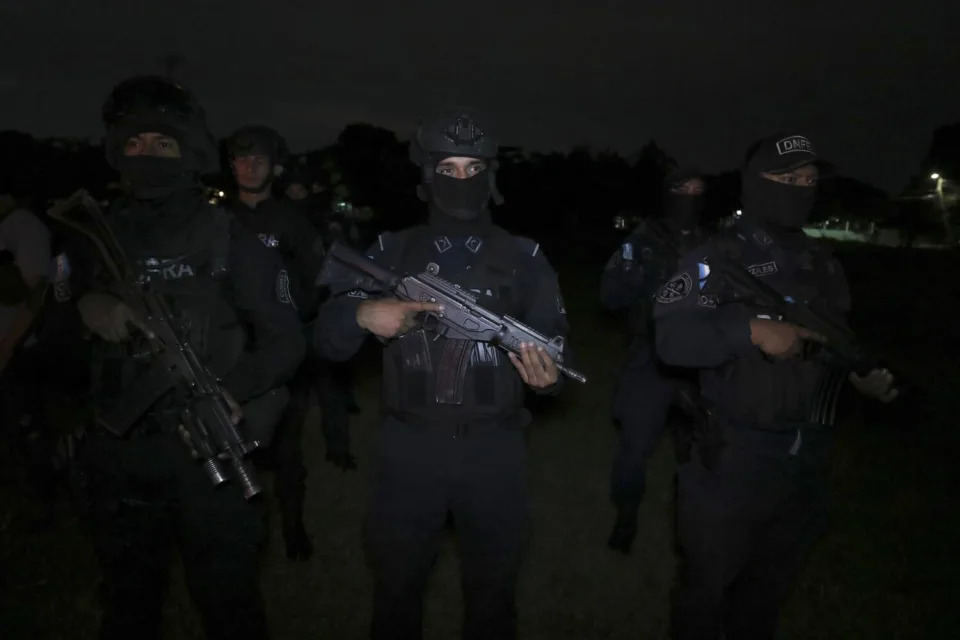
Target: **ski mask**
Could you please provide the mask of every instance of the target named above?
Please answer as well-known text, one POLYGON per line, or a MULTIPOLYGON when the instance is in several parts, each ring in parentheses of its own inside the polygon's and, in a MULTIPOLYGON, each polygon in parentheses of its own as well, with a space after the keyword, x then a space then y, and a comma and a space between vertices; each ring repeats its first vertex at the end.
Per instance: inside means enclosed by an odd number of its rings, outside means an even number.
POLYGON ((816 200, 817 191, 815 187, 786 184, 762 177, 761 173, 784 174, 817 162, 818 157, 811 142, 803 135, 776 134, 756 144, 743 172, 742 187, 742 199, 746 214, 749 218, 765 221, 784 229, 799 229, 806 223, 816 200))
POLYGON ((122 156, 117 157, 117 167, 124 182, 128 185, 133 196, 138 199, 145 200, 159 199, 176 192, 193 187, 197 184, 192 173, 185 170, 182 158, 161 157, 140 155, 134 156, 122 156))
POLYGON ((436 174, 433 179, 430 189, 432 202, 440 212, 456 220, 469 221, 478 219, 481 215, 491 197, 490 176, 486 170, 469 178, 462 179, 436 174))
POLYGON ((743 187, 743 204, 750 217, 764 220, 779 227, 790 229, 799 229, 808 221, 818 193, 816 188, 781 183, 758 176, 745 177, 743 187))

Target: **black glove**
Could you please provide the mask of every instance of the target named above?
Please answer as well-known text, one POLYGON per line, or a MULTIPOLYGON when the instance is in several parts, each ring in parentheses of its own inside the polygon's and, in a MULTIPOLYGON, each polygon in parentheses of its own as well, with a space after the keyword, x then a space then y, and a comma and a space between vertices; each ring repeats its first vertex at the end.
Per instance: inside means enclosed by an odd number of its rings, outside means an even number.
POLYGON ((341 452, 328 452, 326 455, 326 460, 343 471, 356 470, 357 468, 357 463, 355 457, 348 451, 341 452))

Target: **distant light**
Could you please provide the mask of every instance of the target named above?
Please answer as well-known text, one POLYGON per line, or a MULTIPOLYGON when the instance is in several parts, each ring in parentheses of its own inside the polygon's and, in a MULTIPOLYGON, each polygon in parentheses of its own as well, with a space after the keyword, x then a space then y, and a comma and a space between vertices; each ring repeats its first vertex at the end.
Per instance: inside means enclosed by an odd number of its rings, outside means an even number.
POLYGON ((218 197, 222 197, 221 198, 225 196, 225 193, 222 191, 218 191, 218 197))
POLYGON ((742 210, 738 210, 740 209, 736 210, 734 215, 737 217, 741 217, 742 215, 742 210))
POLYGON ((940 179, 940 175, 938 173, 934 173, 930 175, 930 179, 934 180, 938 180, 940 179))

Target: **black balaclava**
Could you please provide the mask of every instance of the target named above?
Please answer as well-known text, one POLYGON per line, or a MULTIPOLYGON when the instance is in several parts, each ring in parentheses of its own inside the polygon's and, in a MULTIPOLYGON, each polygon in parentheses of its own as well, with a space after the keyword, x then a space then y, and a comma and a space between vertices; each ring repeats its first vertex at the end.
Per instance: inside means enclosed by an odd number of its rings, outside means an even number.
POLYGON ((801 229, 809 218, 817 196, 817 188, 784 184, 755 175, 743 177, 743 205, 750 219, 759 219, 785 229, 801 229))
POLYGON ((817 188, 780 183, 763 177, 762 173, 786 173, 816 162, 818 158, 812 144, 806 136, 778 134, 754 144, 753 152, 749 155, 742 177, 742 199, 746 219, 763 221, 781 229, 794 230, 802 228, 809 218, 817 197, 817 188))
POLYGON ((198 186, 196 174, 186 171, 183 159, 140 155, 136 156, 126 156, 122 155, 117 158, 117 168, 124 183, 135 198, 142 200, 151 200, 165 198, 179 191, 193 188, 198 186))
MULTIPOLYGON (((460 179, 435 173, 430 184, 424 186, 425 193, 429 199, 430 223, 435 226, 441 227, 447 232, 456 234, 473 232, 490 223, 490 214, 487 206, 492 196, 491 174, 489 168, 471 177, 460 179)), ((434 158, 435 165, 450 156, 437 154, 434 158)))
POLYGON ((664 182, 664 217, 667 225, 678 231, 692 231, 697 227, 704 204, 703 194, 695 195, 676 193, 672 190, 690 180, 700 178, 700 172, 693 168, 676 169, 668 175, 664 182))

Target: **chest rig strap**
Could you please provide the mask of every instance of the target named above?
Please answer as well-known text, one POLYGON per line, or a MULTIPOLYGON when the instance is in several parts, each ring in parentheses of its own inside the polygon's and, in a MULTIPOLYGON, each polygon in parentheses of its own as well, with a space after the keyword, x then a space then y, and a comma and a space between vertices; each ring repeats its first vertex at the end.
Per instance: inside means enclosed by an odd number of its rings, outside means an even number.
MULTIPOLYGON (((411 229, 403 240, 405 244, 399 254, 396 270, 409 273, 419 271, 439 271, 440 276, 477 295, 480 304, 498 313, 517 315, 522 312, 523 295, 519 292, 517 275, 521 254, 516 239, 499 227, 491 227, 487 233, 452 240, 425 226, 411 229), (447 251, 462 251, 468 268, 447 273, 437 265, 447 251)), ((409 366, 411 359, 410 347, 419 346, 426 351, 412 359, 419 363, 433 362, 427 381, 421 376, 419 380, 433 387, 431 394, 427 389, 412 394, 425 399, 432 395, 432 401, 440 405, 463 405, 468 369, 472 370, 473 386, 471 397, 473 401, 488 405, 495 402, 495 369, 503 363, 500 358, 475 357, 476 351, 486 346, 469 341, 433 336, 433 340, 423 340, 422 330, 417 340, 402 340, 405 369, 415 374, 406 382, 413 384, 417 376, 409 366)), ((412 368, 418 372, 424 370, 421 366, 412 368)))

